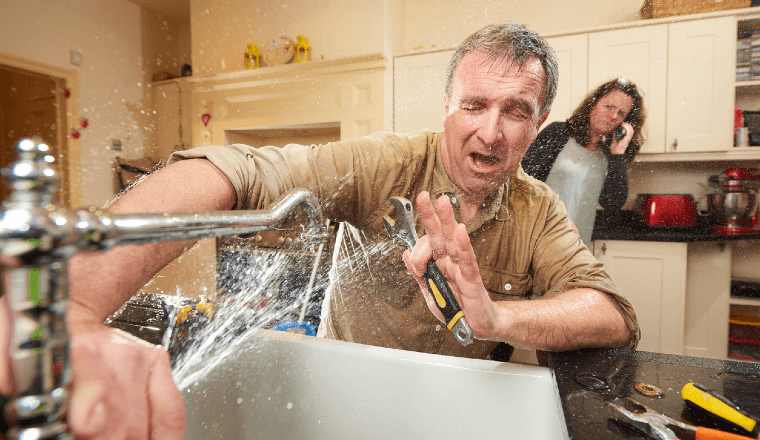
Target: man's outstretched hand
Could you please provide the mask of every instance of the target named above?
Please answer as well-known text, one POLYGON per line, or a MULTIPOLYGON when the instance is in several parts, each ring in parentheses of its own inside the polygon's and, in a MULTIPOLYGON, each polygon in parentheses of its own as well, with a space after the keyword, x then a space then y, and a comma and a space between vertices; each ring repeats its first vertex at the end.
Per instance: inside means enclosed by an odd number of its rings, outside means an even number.
POLYGON ((427 289, 424 279, 424 274, 428 259, 433 258, 449 284, 473 331, 474 337, 480 339, 493 339, 496 327, 497 311, 482 282, 475 254, 464 224, 458 224, 455 219, 452 206, 448 197, 440 197, 436 202, 436 210, 434 210, 428 192, 421 192, 416 199, 417 205, 426 233, 419 241, 413 250, 404 252, 404 260, 408 270, 416 278, 425 297, 430 310, 443 322, 443 317, 427 289))

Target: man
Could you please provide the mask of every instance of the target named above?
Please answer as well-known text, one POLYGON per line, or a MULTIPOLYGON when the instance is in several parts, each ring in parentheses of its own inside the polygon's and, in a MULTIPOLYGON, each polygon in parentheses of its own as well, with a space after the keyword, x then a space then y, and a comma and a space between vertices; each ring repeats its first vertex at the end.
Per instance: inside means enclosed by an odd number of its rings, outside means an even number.
MULTIPOLYGON (((319 330, 328 337, 395 348, 485 359, 499 342, 548 351, 602 346, 634 348, 640 334, 633 309, 568 225, 564 208, 549 188, 524 174, 518 164, 548 113, 557 85, 556 57, 545 41, 530 30, 512 23, 489 26, 468 38, 452 58, 446 88, 444 133, 379 133, 362 139, 317 146, 290 145, 283 148, 205 147, 175 154, 168 165, 125 194, 109 210, 119 213, 261 209, 290 187, 304 187, 318 197, 327 218, 352 223, 366 241, 379 244, 355 268, 354 277, 340 277, 325 306, 330 309, 319 330), (408 273, 409 268, 419 284, 424 265, 431 256, 436 259, 462 305, 477 340, 464 348, 438 320, 439 313, 408 273), (390 244, 382 224, 382 215, 394 213, 387 199, 395 195, 416 200, 427 233, 411 253, 390 244), (430 196, 438 197, 434 211, 430 196)), ((155 347, 140 346, 101 323, 163 266, 184 251, 188 243, 163 243, 139 246, 123 246, 102 254, 79 255, 71 261, 71 297, 68 319, 72 335, 75 375, 70 423, 77 432, 92 438, 181 438, 184 421, 180 396, 169 377, 167 356, 155 347)))

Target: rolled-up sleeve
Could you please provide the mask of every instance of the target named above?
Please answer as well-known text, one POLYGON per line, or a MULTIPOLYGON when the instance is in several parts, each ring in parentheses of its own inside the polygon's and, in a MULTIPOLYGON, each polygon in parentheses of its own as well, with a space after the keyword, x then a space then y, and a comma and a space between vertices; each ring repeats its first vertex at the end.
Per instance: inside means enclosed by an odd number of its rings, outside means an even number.
POLYGON ((614 283, 601 262, 596 259, 568 224, 564 206, 556 196, 547 200, 545 228, 537 239, 533 258, 534 278, 534 292, 544 297, 552 297, 569 290, 579 288, 589 288, 605 293, 621 314, 631 334, 630 342, 626 348, 634 349, 640 338, 640 330, 635 311, 631 303, 614 283))

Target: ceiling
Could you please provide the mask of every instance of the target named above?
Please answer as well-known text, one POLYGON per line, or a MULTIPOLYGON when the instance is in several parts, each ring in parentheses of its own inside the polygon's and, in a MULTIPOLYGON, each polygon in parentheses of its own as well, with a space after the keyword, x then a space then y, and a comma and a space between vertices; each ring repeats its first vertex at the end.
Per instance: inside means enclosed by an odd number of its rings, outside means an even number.
POLYGON ((190 0, 129 0, 129 1, 155 13, 155 14, 167 19, 177 25, 183 25, 190 22, 190 0))

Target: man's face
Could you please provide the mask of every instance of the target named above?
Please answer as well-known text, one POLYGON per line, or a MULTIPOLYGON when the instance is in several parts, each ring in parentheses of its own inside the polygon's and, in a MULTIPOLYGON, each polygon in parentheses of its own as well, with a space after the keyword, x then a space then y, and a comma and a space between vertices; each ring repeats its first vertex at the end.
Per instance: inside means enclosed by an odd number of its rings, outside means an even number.
POLYGON ((464 57, 454 73, 450 94, 445 104, 444 135, 442 142, 442 155, 445 167, 454 185, 464 194, 483 198, 508 179, 518 166, 523 156, 534 139, 546 115, 539 115, 539 109, 543 100, 544 84, 544 72, 539 60, 535 58, 528 59, 520 68, 510 58, 490 57, 483 51, 473 51, 464 57))

